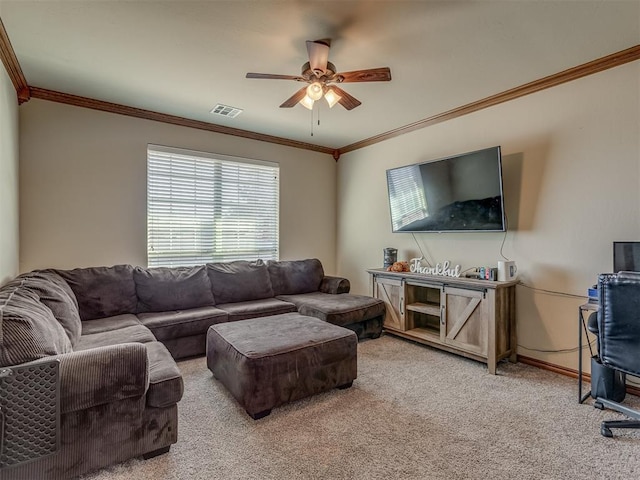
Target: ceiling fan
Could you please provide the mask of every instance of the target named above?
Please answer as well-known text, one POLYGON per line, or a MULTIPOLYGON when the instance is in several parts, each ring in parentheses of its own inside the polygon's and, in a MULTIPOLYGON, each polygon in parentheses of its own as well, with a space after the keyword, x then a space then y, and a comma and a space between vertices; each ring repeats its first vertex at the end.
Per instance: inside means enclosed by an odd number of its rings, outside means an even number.
POLYGON ((262 79, 278 79, 293 80, 310 84, 302 88, 280 105, 280 108, 290 108, 299 103, 311 110, 315 101, 319 100, 324 97, 331 108, 338 103, 348 110, 352 110, 362 103, 335 84, 344 83, 386 81, 391 81, 391 73, 389 68, 385 67, 337 73, 336 67, 328 60, 330 45, 330 39, 306 41, 309 61, 302 66, 301 76, 255 73, 247 73, 245 78, 262 79))

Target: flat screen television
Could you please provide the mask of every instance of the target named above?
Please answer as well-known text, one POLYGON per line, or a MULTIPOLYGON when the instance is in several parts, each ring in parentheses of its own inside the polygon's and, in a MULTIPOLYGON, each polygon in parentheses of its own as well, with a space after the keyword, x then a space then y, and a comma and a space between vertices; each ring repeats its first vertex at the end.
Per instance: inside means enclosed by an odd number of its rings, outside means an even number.
POLYGON ((504 211, 502 180, 502 163, 500 146, 489 148, 436 160, 387 170, 387 184, 392 226, 392 232, 504 232, 506 225, 504 211))
POLYGON ((617 273, 621 271, 640 271, 640 242, 613 242, 613 272, 617 273))

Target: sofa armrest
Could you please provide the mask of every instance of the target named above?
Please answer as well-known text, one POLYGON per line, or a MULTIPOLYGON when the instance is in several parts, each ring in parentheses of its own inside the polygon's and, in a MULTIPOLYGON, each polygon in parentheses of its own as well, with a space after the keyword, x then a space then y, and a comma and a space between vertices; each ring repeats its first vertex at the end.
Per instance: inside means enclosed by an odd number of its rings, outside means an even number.
POLYGON ((319 290, 324 293, 335 294, 349 293, 350 289, 350 283, 348 279, 340 277, 330 276, 324 276, 321 283, 319 290))
POLYGON ((96 348, 53 356, 60 360, 60 398, 61 413, 83 410, 95 406, 133 397, 140 397, 146 393, 149 385, 149 370, 146 347, 143 343, 128 343, 96 348))

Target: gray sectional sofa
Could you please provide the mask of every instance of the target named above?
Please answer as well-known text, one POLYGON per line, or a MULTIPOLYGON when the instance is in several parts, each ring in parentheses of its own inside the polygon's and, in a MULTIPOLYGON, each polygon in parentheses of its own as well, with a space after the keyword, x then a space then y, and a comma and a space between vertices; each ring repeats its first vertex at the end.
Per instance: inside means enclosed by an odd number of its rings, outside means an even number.
MULTIPOLYGON (((55 453, 34 460, 11 464, 12 459, 0 452, 0 476, 7 479, 66 479, 137 456, 149 457, 166 452, 177 439, 177 405, 183 394, 183 381, 175 360, 205 354, 207 329, 213 324, 294 312, 315 317, 354 330, 359 338, 376 337, 381 334, 385 308, 382 302, 374 298, 349 294, 350 285, 347 279, 325 276, 319 259, 297 261, 214 263, 196 267, 146 268, 122 265, 64 270, 41 270, 23 274, 0 288, 0 381, 18 367, 30 368, 54 360, 57 367, 55 398, 60 414, 56 432, 59 445, 55 453)), ((9 433, 12 404, 3 398, 0 407, 6 416, 9 433)), ((5 447, 19 439, 5 438, 5 447)))

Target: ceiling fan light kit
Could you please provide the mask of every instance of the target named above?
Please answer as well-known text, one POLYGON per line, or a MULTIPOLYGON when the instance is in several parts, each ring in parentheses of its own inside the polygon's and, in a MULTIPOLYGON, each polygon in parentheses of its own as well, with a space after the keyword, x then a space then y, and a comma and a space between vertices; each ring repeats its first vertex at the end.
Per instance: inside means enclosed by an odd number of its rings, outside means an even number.
POLYGON ((299 103, 306 108, 310 110, 312 110, 314 105, 314 100, 307 95, 306 94, 303 98, 299 103))
POLYGON ((334 90, 331 88, 326 88, 326 91, 324 97, 327 102, 328 103, 330 108, 331 108, 342 99, 342 97, 336 94, 334 90))
POLYGON ((328 59, 330 44, 330 40, 325 39, 306 42, 309 61, 302 66, 302 71, 300 76, 254 73, 247 73, 245 78, 262 79, 278 79, 293 80, 310 84, 299 90, 281 104, 279 108, 290 108, 299 103, 307 109, 312 110, 314 103, 324 97, 330 108, 339 102, 346 110, 351 110, 362 103, 334 84, 339 83, 347 83, 381 81, 391 81, 391 70, 387 67, 338 73, 336 68, 328 59))
POLYGON ((322 98, 323 94, 323 87, 320 82, 313 82, 308 86, 306 90, 307 94, 308 97, 315 101, 319 100, 322 98))
POLYGON ((312 110, 315 102, 324 97, 331 109, 342 97, 336 94, 332 88, 323 85, 318 82, 314 82, 306 88, 306 95, 298 102, 307 109, 312 110))

